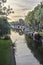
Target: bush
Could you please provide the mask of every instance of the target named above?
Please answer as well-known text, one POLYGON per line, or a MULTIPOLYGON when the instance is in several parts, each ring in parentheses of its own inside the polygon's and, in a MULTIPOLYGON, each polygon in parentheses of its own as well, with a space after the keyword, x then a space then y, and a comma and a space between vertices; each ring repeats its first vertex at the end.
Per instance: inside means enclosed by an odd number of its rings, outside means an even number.
POLYGON ((7 34, 10 34, 10 27, 8 22, 6 18, 4 17, 0 17, 0 36, 3 36, 7 34))
POLYGON ((5 40, 9 40, 11 38, 9 36, 5 36, 4 38, 5 40))

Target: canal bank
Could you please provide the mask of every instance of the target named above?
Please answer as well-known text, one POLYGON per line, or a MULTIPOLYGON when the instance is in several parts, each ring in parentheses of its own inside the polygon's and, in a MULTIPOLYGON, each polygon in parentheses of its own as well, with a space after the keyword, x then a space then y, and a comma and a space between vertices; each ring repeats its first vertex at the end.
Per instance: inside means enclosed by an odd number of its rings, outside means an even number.
MULTIPOLYGON (((41 65, 43 65, 43 43, 42 41, 42 46, 39 46, 35 48, 36 44, 35 46, 35 43, 39 45, 39 43, 34 42, 33 37, 28 36, 30 35, 25 35, 25 38, 27 43, 28 49, 29 47, 31 51, 34 56, 39 62, 41 65)), ((43 40, 43 39, 42 38, 42 40, 43 40)))
POLYGON ((13 44, 15 42, 15 48, 14 46, 15 50, 15 55, 14 53, 16 61, 16 65, 40 65, 38 60, 35 58, 31 52, 31 51, 27 46, 25 39, 25 36, 23 35, 21 36, 17 33, 11 31, 11 37, 13 44), (16 40, 16 42, 14 41, 16 40))

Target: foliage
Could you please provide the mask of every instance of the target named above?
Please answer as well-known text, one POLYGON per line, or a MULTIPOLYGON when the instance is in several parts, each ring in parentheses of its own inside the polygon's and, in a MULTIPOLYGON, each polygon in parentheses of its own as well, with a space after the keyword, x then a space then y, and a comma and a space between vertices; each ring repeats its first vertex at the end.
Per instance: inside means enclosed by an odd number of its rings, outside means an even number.
POLYGON ((10 27, 7 19, 9 18, 7 16, 12 13, 14 13, 14 12, 11 7, 10 9, 10 6, 6 7, 5 5, 4 7, 4 2, 5 4, 7 0, 1 0, 0 3, 0 36, 4 36, 10 33, 10 27))
POLYGON ((25 25, 25 23, 23 19, 22 18, 18 20, 20 21, 18 21, 20 25, 25 25))
POLYGON ((39 33, 42 37, 43 36, 43 32, 39 31, 39 33))
POLYGON ((3 18, 5 17, 0 17, 0 36, 2 36, 10 33, 10 27, 8 22, 7 19, 3 18))
MULTIPOLYGON (((28 49, 29 47, 34 56, 40 63, 41 64, 43 65, 43 46, 39 47, 36 49, 35 48, 36 45, 34 45, 35 43, 33 39, 31 38, 29 37, 31 36, 25 35, 25 38, 27 43, 28 49)), ((36 44, 37 44, 37 43, 36 42, 36 44)))
POLYGON ((0 2, 0 15, 4 15, 8 16, 10 14, 15 12, 13 10, 10 6, 9 4, 7 8, 4 4, 5 2, 6 4, 6 0, 2 0, 2 2, 0 2))
POLYGON ((32 29, 36 30, 40 30, 43 26, 43 4, 42 3, 40 4, 39 5, 35 7, 33 11, 29 12, 25 19, 27 25, 29 25, 32 29))

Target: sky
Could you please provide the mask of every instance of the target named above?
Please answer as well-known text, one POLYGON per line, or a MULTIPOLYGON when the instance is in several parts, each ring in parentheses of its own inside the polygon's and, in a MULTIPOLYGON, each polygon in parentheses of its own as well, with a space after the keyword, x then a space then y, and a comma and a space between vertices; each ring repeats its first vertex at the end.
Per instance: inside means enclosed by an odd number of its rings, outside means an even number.
POLYGON ((14 12, 14 14, 9 16, 11 17, 10 18, 14 20, 18 20, 19 18, 23 18, 24 19, 28 12, 34 9, 34 7, 38 5, 42 0, 7 0, 6 6, 9 5, 13 8, 14 12))

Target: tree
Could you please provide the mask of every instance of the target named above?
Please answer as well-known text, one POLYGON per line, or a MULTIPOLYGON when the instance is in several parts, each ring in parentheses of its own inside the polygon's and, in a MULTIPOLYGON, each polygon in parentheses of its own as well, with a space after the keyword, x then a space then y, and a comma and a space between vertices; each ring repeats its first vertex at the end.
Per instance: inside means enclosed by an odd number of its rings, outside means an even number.
MULTIPOLYGON (((11 13, 12 13, 13 9, 12 11, 12 7, 11 9, 9 5, 8 8, 6 6, 2 6, 2 4, 6 2, 6 0, 0 0, 3 2, 0 2, 0 36, 4 36, 10 33, 10 26, 8 22, 7 16, 11 13)), ((13 11, 13 13, 14 13, 14 12, 13 11)))
POLYGON ((10 33, 10 27, 8 22, 7 19, 3 18, 5 17, 0 17, 0 36, 2 36, 10 33))
POLYGON ((25 20, 27 24, 28 25, 29 25, 31 29, 32 26, 32 29, 36 30, 40 30, 43 25, 43 4, 42 3, 40 4, 39 5, 35 7, 33 11, 29 12, 25 19, 25 20))
POLYGON ((10 14, 15 12, 13 10, 10 6, 9 4, 8 7, 4 6, 4 4, 6 1, 7 0, 2 0, 2 2, 0 2, 0 15, 4 15, 8 16, 10 14), (3 4, 3 5, 2 6, 2 4, 3 4))
POLYGON ((21 25, 25 25, 25 23, 23 19, 19 19, 19 24, 21 25))

